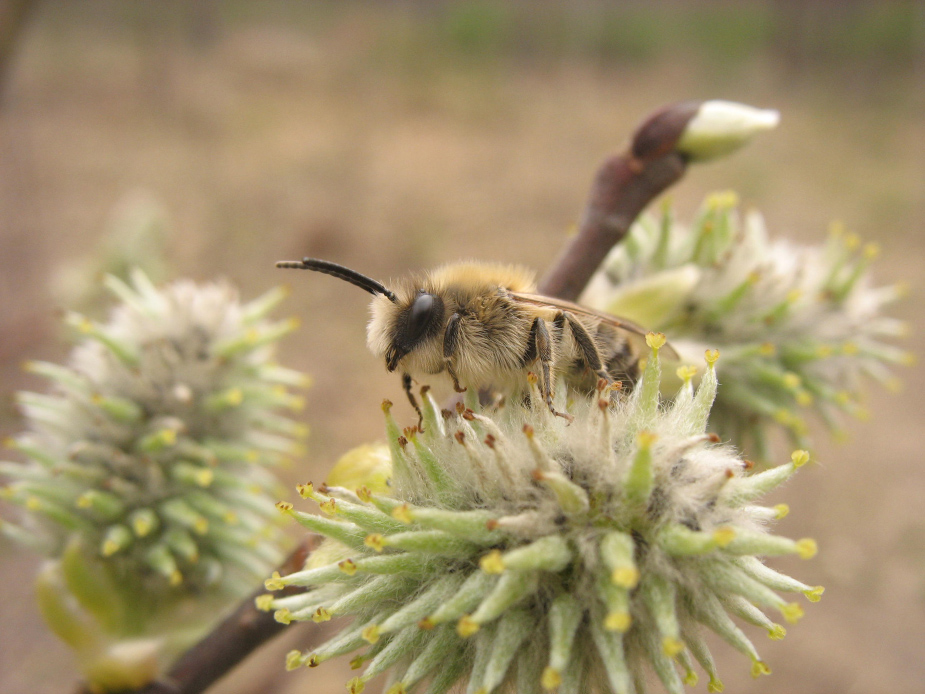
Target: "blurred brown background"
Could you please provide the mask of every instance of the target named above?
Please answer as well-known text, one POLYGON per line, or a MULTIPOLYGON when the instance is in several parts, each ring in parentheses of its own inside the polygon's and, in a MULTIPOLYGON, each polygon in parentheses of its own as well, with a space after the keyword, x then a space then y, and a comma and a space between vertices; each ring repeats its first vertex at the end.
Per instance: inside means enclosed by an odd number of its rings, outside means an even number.
MULTIPOLYGON (((401 398, 400 385, 364 350, 365 294, 317 274, 285 275, 273 269, 274 260, 312 255, 330 258, 385 280, 405 271, 469 257, 519 262, 543 271, 555 257, 583 205, 591 176, 602 158, 622 143, 642 117, 663 104, 691 98, 725 98, 782 111, 782 126, 726 161, 693 168, 671 194, 684 220, 711 190, 735 188, 745 202, 763 211, 774 234, 810 241, 821 240, 833 219, 884 248, 875 270, 881 281, 910 280, 913 295, 894 311, 912 322, 912 340, 920 339, 925 207, 925 5, 917 2, 535 2, 322 2, 167 0, 147 2, 41 0, 32 4, 4 75, 0 121, 0 434, 20 427, 11 397, 17 389, 42 387, 18 367, 25 358, 63 359, 68 347, 55 315, 66 302, 61 279, 77 258, 93 251, 117 210, 145 195, 165 211, 170 276, 227 277, 249 298, 283 281, 294 288, 285 310, 303 318, 303 328, 285 342, 281 361, 315 375, 304 417, 313 429, 305 466, 287 473, 287 484, 317 478, 347 448, 380 437, 382 397, 401 398)), ((925 475, 922 445, 923 369, 903 369, 904 391, 896 396, 871 386, 871 421, 854 423, 849 446, 818 445, 819 464, 780 494, 793 508, 778 530, 791 537, 817 537, 822 551, 813 562, 774 560, 773 565, 828 591, 781 643, 749 630, 775 674, 753 682, 745 659, 722 644, 715 649, 727 692, 868 693, 925 691, 925 475)), ((30 583, 38 559, 0 540, 0 691, 10 694, 70 691, 76 678, 68 652, 44 628, 33 605, 30 583)), ((315 637, 312 627, 291 630, 216 692, 339 692, 350 675, 345 661, 298 673, 282 673, 282 653, 315 637)))

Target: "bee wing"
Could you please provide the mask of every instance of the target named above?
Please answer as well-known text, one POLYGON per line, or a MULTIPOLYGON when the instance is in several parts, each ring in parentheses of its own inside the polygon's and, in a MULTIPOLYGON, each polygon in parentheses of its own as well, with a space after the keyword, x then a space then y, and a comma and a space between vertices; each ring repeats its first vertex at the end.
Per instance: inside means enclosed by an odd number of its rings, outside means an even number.
MULTIPOLYGON (((511 296, 516 300, 530 305, 564 310, 574 314, 592 317, 620 331, 635 346, 637 353, 644 354, 648 348, 645 341, 645 336, 649 332, 631 321, 619 318, 605 312, 599 311, 564 300, 537 294, 511 292, 511 296)), ((680 360, 680 356, 672 346, 666 343, 660 350, 670 359, 680 360)))

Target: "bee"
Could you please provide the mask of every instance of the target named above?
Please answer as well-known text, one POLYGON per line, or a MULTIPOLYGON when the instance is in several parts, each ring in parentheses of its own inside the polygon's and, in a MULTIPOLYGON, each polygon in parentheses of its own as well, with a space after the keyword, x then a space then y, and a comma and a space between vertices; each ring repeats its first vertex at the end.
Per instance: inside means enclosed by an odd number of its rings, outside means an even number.
POLYGON ((374 295, 367 331, 367 345, 376 357, 384 359, 388 372, 400 371, 405 392, 421 421, 422 413, 412 391, 412 381, 438 374, 447 373, 457 392, 491 385, 516 391, 524 388, 526 372, 538 364, 538 387, 550 412, 571 421, 571 415, 556 410, 553 403, 555 378, 562 377, 567 387, 584 392, 592 392, 601 380, 630 389, 639 376, 639 357, 645 353, 645 331, 633 323, 566 301, 535 293, 534 274, 522 267, 476 262, 450 264, 433 271, 401 279, 391 288, 356 271, 322 259, 304 258, 300 261, 277 261, 278 268, 311 270, 337 277, 374 295))

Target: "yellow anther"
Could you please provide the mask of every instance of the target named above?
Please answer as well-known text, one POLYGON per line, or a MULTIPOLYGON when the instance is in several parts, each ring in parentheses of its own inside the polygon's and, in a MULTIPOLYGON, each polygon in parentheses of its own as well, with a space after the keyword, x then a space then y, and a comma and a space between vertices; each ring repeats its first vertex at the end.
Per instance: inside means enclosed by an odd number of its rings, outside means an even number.
POLYGON ((654 351, 656 351, 666 344, 667 339, 663 333, 649 332, 646 336, 646 344, 654 351))
POLYGON ((364 545, 372 549, 377 552, 382 552, 384 544, 384 536, 378 533, 374 533, 366 536, 364 540, 364 545))
POLYGON ((214 480, 214 473, 212 469, 205 468, 196 472, 194 479, 197 485, 201 487, 209 487, 214 480))
POLYGON ((834 349, 829 345, 825 344, 817 345, 816 353, 819 358, 827 358, 833 355, 834 349))
POLYGON ((808 407, 813 404, 814 399, 811 393, 802 389, 797 391, 794 395, 795 400, 798 406, 803 407, 808 407))
POLYGON ((302 411, 305 407, 306 401, 304 397, 300 396, 292 396, 289 398, 288 405, 289 409, 293 411, 302 411))
POLYGON ((631 589, 637 585, 640 577, 640 573, 636 567, 629 566, 625 567, 618 567, 613 570, 611 574, 611 581, 616 585, 624 588, 631 589))
POLYGON ((183 581, 182 573, 178 570, 171 571, 168 581, 170 586, 175 587, 179 586, 183 581))
POLYGON ((378 642, 380 636, 379 629, 379 625, 371 625, 371 626, 364 628, 361 633, 361 637, 370 644, 374 644, 378 642))
POLYGON ((804 538, 797 541, 797 552, 802 559, 811 559, 816 555, 818 550, 816 541, 810 538, 804 538))
POLYGON ((328 609, 323 607, 319 607, 312 615, 312 621, 316 623, 320 623, 328 621, 332 618, 332 613, 328 609))
POLYGON ((917 357, 915 353, 909 352, 904 352, 900 358, 902 365, 910 367, 915 365, 917 362, 917 357))
POLYGON ((406 694, 407 691, 403 683, 399 682, 393 685, 386 690, 384 694, 406 694))
POLYGON ((92 500, 91 496, 87 493, 83 494, 77 499, 76 504, 77 507, 83 509, 89 509, 92 505, 92 500))
POLYGON ((775 345, 769 342, 765 342, 759 346, 759 355, 767 357, 774 356, 776 352, 776 348, 775 345))
POLYGON ((370 502, 372 498, 372 492, 367 486, 363 485, 356 489, 356 494, 360 500, 366 503, 370 502))
POLYGON ((302 498, 309 498, 314 495, 314 491, 313 484, 309 482, 305 484, 300 484, 296 486, 297 491, 302 498))
POLYGON ((789 603, 782 606, 780 610, 786 621, 792 624, 798 622, 804 615, 804 609, 797 603, 789 603))
POLYGON ((121 549, 120 544, 113 540, 109 539, 104 541, 101 551, 104 557, 109 557, 117 553, 121 549))
POLYGON ((280 501, 275 504, 276 508, 282 512, 287 512, 293 509, 293 504, 289 502, 280 501))
POLYGON ((845 235, 844 240, 845 246, 850 250, 854 250, 858 248, 861 243, 861 239, 857 234, 853 233, 849 233, 845 235))
POLYGON ((209 525, 208 521, 205 517, 200 517, 195 520, 193 524, 193 528, 194 532, 200 535, 204 535, 208 533, 209 525))
POLYGON ((825 588, 821 586, 816 586, 811 589, 803 592, 804 594, 810 602, 818 602, 821 598, 824 592, 825 588))
POLYGON ((711 694, 718 694, 724 692, 724 685, 720 680, 711 678, 707 686, 707 691, 711 694))
POLYGON ((718 349, 712 350, 705 350, 705 359, 708 365, 712 367, 720 357, 720 353, 718 349))
POLYGON ((790 511, 789 505, 785 503, 781 503, 774 506, 773 509, 775 512, 775 519, 780 520, 787 516, 790 511))
POLYGON ((836 393, 834 397, 836 403, 840 405, 847 405, 851 403, 853 399, 850 392, 845 390, 841 390, 836 393))
POLYGON ((436 625, 430 617, 426 617, 418 622, 418 627, 423 630, 428 631, 432 630, 436 625))
POLYGON ((347 559, 338 563, 339 569, 344 573, 348 575, 354 575, 357 571, 357 567, 355 563, 352 559, 347 559))
POLYGON ((264 612, 269 612, 272 608, 272 604, 275 597, 271 594, 263 594, 255 598, 255 605, 257 609, 264 612))
POLYGON ((734 528, 730 526, 722 526, 722 527, 715 529, 712 534, 714 540, 721 549, 729 545, 736 537, 736 532, 734 528))
POLYGON ((348 681, 346 685, 347 690, 352 694, 360 694, 364 691, 365 687, 365 683, 361 677, 355 677, 348 681))
POLYGON ((458 635, 462 638, 467 638, 475 634, 480 629, 480 625, 474 621, 468 616, 464 616, 458 621, 456 629, 458 635))
POLYGON ((690 382, 697 373, 697 367, 692 365, 686 365, 677 368, 676 372, 677 376, 686 383, 690 382))
POLYGON ((782 380, 785 387, 789 389, 794 390, 800 387, 802 382, 800 377, 798 374, 791 372, 786 372, 783 376, 782 380))
POLYGON ((279 623, 286 625, 290 624, 292 622, 290 609, 285 608, 274 611, 274 620, 279 623))
POLYGON ((562 682, 562 677, 560 672, 548 665, 543 671, 541 677, 541 686, 548 691, 554 690, 560 686, 562 682))
POLYGON ((270 591, 274 591, 281 590, 286 585, 283 581, 281 576, 278 571, 274 571, 270 578, 266 579, 264 583, 265 588, 270 591))
POLYGON ((501 552, 499 550, 495 549, 482 557, 479 562, 481 570, 487 574, 499 574, 503 573, 505 568, 501 552))
POLYGON ((662 640, 662 649, 665 654, 666 655, 673 658, 684 650, 684 644, 677 638, 670 636, 665 636, 662 640))
POLYGON ((864 257, 869 260, 873 260, 877 258, 881 251, 879 244, 871 242, 864 245, 862 252, 864 257))
POLYGON ((777 624, 773 624, 772 628, 769 630, 768 635, 771 640, 782 640, 786 635, 786 629, 781 625, 777 624))
POLYGON ((604 623, 605 630, 610 631, 614 631, 624 633, 629 630, 632 622, 632 618, 628 611, 615 611, 607 614, 604 623))
POLYGON ((292 650, 285 655, 285 667, 287 671, 291 671, 300 667, 303 663, 302 655, 300 651, 296 650, 292 650))
POLYGON ((791 460, 795 468, 799 468, 808 463, 810 459, 810 455, 808 451, 800 449, 792 451, 791 460))
POLYGON ((685 684, 691 687, 695 687, 699 680, 698 675, 692 670, 688 670, 684 676, 683 681, 685 684))
POLYGON ((651 447, 653 443, 657 440, 658 435, 650 431, 641 431, 637 436, 637 446, 642 449, 647 449, 651 447))
POLYGON ((758 660, 752 664, 751 673, 754 678, 756 678, 762 675, 770 675, 771 671, 770 667, 763 661, 758 660))
POLYGON ((336 502, 334 498, 330 498, 325 501, 319 504, 319 508, 326 514, 331 515, 335 514, 336 508, 336 502))
POLYGON ((28 510, 32 511, 36 511, 40 509, 42 505, 40 499, 35 496, 29 496, 26 501, 25 505, 28 510))
POLYGON ((785 298, 787 302, 791 304, 797 302, 801 298, 802 294, 801 290, 797 289, 791 289, 787 294, 785 298))
POLYGON ((782 425, 787 426, 793 423, 794 418, 790 411, 784 408, 780 408, 773 413, 773 417, 776 422, 782 425))
POLYGON ((402 505, 395 507, 391 513, 392 517, 404 523, 408 524, 412 523, 413 520, 410 508, 407 504, 402 504, 402 505))
POLYGON ((349 665, 352 670, 356 670, 361 668, 365 661, 364 655, 360 654, 355 657, 349 661, 349 665))

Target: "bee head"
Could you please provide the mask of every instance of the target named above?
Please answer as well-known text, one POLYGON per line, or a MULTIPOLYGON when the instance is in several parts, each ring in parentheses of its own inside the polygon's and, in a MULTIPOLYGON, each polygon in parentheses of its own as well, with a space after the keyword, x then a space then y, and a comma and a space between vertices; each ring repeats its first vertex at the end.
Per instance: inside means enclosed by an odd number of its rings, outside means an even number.
POLYGON ((440 332, 444 310, 443 300, 437 295, 420 289, 407 300, 401 298, 382 284, 352 269, 325 260, 304 258, 300 261, 280 261, 275 264, 278 268, 311 270, 339 278, 374 295, 371 309, 373 314, 368 329, 368 345, 377 356, 384 357, 389 371, 395 371, 401 359, 417 347, 440 332))
MULTIPOLYGON (((388 370, 393 371, 397 368, 399 361, 418 346, 439 334, 442 326, 444 313, 444 302, 438 295, 419 289, 408 303, 396 312, 388 329, 388 344, 384 354, 388 370)), ((375 307, 374 318, 370 326, 370 335, 371 339, 375 321, 375 307)))

